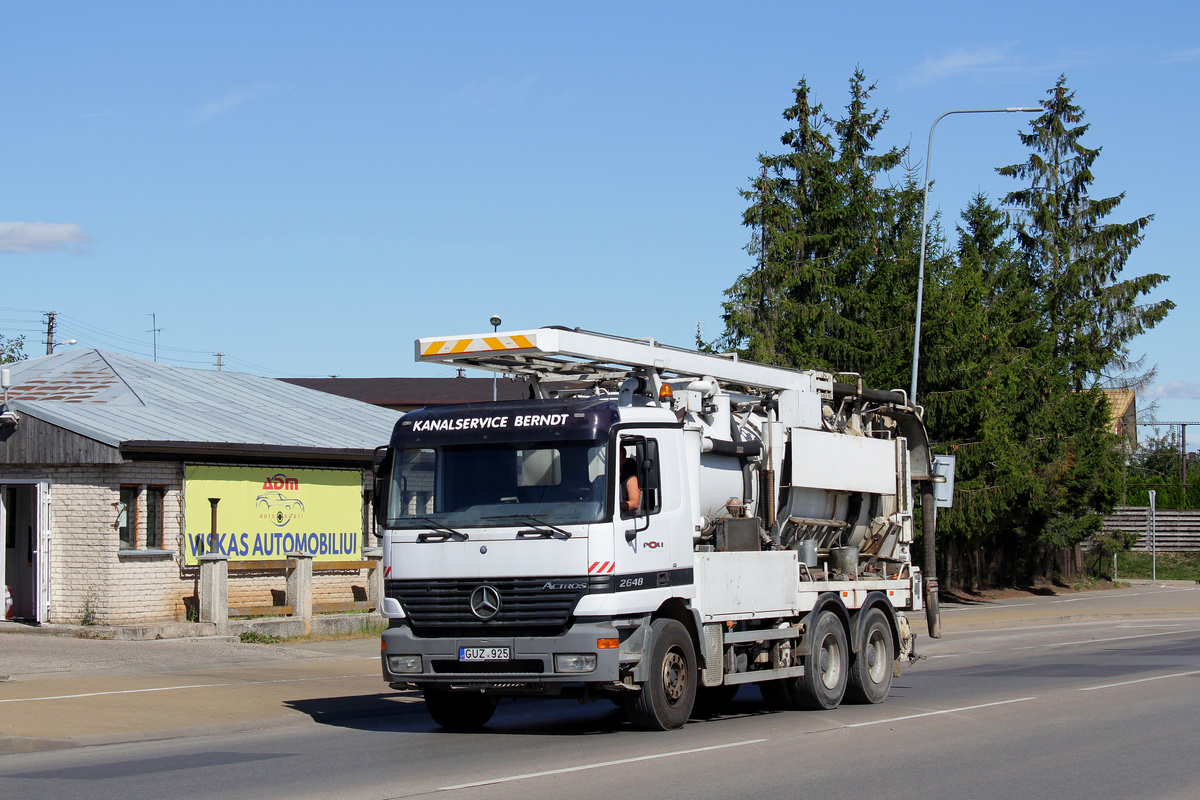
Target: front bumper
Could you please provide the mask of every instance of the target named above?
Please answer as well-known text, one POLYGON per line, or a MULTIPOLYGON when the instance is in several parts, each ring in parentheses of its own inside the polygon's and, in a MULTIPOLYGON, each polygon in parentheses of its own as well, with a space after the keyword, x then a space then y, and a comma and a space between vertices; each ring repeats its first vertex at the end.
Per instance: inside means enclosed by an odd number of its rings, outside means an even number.
POLYGON ((561 637, 461 637, 417 638, 407 625, 398 625, 383 631, 381 661, 383 679, 390 683, 454 686, 469 686, 473 688, 511 687, 516 684, 581 683, 614 682, 619 681, 619 650, 614 648, 599 649, 596 644, 599 639, 617 639, 617 629, 608 621, 575 622, 561 637), (512 659, 507 661, 458 661, 460 647, 511 647, 512 659), (555 668, 555 656, 568 654, 596 655, 596 669, 585 672, 558 672, 555 668), (420 672, 393 672, 389 665, 388 656, 420 656, 420 672))

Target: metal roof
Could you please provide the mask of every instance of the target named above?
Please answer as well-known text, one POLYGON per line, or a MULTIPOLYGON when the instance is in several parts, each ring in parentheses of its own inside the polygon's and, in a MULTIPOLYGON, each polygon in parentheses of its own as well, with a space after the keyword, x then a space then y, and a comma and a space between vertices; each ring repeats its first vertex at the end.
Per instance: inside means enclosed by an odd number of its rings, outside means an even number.
POLYGON ((220 443, 327 449, 370 449, 388 442, 399 412, 271 379, 243 373, 175 367, 103 350, 73 350, 6 365, 11 371, 10 403, 15 410, 115 447, 130 442, 220 443))

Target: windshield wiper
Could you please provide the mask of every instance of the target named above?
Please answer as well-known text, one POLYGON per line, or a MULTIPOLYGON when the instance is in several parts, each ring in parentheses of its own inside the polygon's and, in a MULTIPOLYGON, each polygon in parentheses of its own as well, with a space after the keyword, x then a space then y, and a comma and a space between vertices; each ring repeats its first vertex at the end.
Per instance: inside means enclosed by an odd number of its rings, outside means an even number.
POLYGON ((536 530, 526 531, 519 531, 516 536, 520 537, 532 534, 538 534, 545 538, 551 537, 565 540, 572 538, 572 533, 549 523, 535 516, 526 514, 514 514, 510 515, 497 515, 485 517, 482 519, 495 520, 512 519, 526 521, 535 526, 539 526, 536 530))
POLYGON ((431 529, 434 533, 423 533, 418 535, 418 541, 429 541, 434 537, 440 535, 442 541, 448 540, 465 541, 469 538, 468 534, 454 529, 430 517, 424 516, 403 517, 404 520, 413 520, 424 524, 424 526, 431 529))

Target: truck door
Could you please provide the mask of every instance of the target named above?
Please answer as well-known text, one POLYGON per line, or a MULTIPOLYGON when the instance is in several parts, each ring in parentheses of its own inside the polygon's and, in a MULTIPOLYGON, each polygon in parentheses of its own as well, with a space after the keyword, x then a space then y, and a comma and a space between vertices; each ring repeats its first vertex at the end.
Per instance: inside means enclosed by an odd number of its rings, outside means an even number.
POLYGON ((681 497, 682 465, 678 464, 671 432, 620 436, 618 451, 618 536, 617 573, 629 576, 641 576, 653 583, 648 588, 692 583, 682 573, 692 567, 690 531, 685 524, 681 497), (637 496, 636 507, 628 501, 637 496))

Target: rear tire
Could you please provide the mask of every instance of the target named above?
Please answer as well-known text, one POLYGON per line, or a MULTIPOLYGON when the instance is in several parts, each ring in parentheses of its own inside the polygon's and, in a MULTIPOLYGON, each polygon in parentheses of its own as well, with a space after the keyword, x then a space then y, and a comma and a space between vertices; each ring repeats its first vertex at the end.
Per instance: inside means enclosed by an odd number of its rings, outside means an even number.
POLYGON ((841 702, 845 693, 849 674, 849 650, 846 632, 839 618, 834 612, 826 610, 819 613, 808 633, 804 674, 792 680, 789 688, 794 699, 796 708, 807 710, 830 710, 836 708, 841 702))
POLYGON ((425 702, 428 713, 439 726, 452 731, 466 731, 477 730, 485 726, 493 716, 498 700, 480 692, 453 692, 436 689, 424 689, 425 702))
POLYGON ((883 702, 889 694, 893 679, 894 643, 892 632, 885 614, 878 607, 868 611, 863 623, 863 642, 861 650, 855 657, 851 665, 845 699, 848 703, 875 704, 883 702))
POLYGON ((625 710, 628 718, 635 726, 651 730, 668 730, 682 728, 691 714, 696 696, 698 671, 694 646, 690 635, 685 627, 676 620, 661 618, 651 622, 652 644, 646 663, 649 677, 641 685, 641 690, 629 696, 625 702, 625 710))

